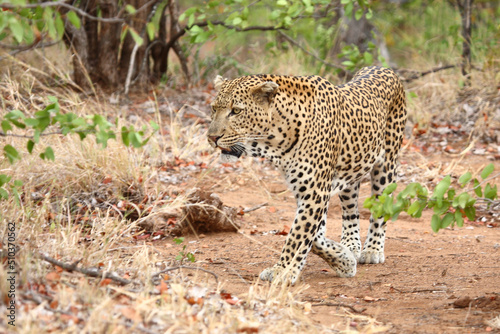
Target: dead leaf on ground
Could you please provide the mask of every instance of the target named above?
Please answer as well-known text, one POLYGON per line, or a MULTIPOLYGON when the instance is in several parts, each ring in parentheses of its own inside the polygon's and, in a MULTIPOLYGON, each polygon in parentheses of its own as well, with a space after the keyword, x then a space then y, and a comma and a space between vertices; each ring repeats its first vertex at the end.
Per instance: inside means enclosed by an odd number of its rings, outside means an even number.
POLYGON ((105 286, 109 285, 112 281, 111 279, 107 278, 103 279, 100 283, 99 286, 105 286))
POLYGON ((242 327, 237 330, 237 333, 246 333, 248 334, 253 333, 257 333, 259 332, 259 328, 257 327, 242 327))
POLYGON ((290 226, 286 225, 284 225, 283 230, 280 231, 275 234, 277 235, 288 235, 290 231, 290 226))
POLYGON ((120 309, 121 314, 128 319, 133 321, 136 322, 141 322, 142 320, 141 316, 140 315, 134 308, 130 307, 124 307, 120 309))
POLYGON ((55 271, 51 272, 49 272, 45 277, 47 280, 52 281, 58 281, 60 278, 61 277, 59 273, 55 271))

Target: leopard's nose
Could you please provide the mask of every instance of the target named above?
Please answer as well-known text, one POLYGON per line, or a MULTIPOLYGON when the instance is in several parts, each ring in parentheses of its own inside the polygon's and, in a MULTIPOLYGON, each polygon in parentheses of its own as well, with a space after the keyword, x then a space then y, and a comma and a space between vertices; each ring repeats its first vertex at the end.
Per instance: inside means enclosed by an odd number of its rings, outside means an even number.
POLYGON ((217 144, 218 140, 223 136, 208 136, 209 142, 209 143, 213 145, 211 146, 217 147, 217 144))

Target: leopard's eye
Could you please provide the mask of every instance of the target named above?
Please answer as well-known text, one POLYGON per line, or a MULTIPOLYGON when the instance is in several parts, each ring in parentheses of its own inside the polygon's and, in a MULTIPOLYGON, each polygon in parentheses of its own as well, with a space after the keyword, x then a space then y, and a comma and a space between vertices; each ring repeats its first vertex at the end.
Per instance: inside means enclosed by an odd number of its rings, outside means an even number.
POLYGON ((240 114, 240 113, 244 110, 239 108, 233 107, 231 110, 230 114, 228 115, 231 116, 232 116, 240 114))

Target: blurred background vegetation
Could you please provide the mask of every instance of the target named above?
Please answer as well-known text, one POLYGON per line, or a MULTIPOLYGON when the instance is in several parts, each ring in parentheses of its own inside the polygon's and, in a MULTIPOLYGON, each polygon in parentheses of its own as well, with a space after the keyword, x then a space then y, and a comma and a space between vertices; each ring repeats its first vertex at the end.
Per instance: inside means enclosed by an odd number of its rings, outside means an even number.
MULTIPOLYGON (((208 1, 144 0, 125 1, 103 0, 58 1, 37 3, 24 0, 2 0, 0 20, 0 51, 3 62, 26 51, 38 49, 40 56, 64 63, 61 56, 69 58, 67 79, 85 91, 96 85, 113 92, 134 89, 144 89, 162 82, 171 86, 204 84, 217 74, 232 77, 245 74, 267 72, 286 74, 318 74, 336 82, 348 79, 357 69, 372 64, 388 66, 401 70, 400 74, 412 77, 428 70, 468 66, 466 77, 470 71, 498 71, 500 58, 500 2, 493 0, 343 0, 338 1, 316 0, 212 0, 208 1), (470 23, 470 38, 464 29, 468 19, 470 23), (470 64, 464 53, 470 46, 470 64)), ((458 83, 463 86, 467 81, 463 78, 458 83)))

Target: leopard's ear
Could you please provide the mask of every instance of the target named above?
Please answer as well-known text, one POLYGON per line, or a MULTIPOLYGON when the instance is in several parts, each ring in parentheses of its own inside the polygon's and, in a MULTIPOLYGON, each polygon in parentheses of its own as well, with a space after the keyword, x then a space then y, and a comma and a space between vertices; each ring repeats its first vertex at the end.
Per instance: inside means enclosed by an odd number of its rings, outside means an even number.
POLYGON ((216 91, 219 91, 224 81, 228 79, 224 79, 222 76, 218 75, 217 75, 213 83, 214 83, 214 87, 216 91))
POLYGON ((279 87, 279 85, 272 81, 267 81, 260 84, 252 89, 252 93, 257 97, 266 99, 268 103, 270 103, 277 92, 279 87))

